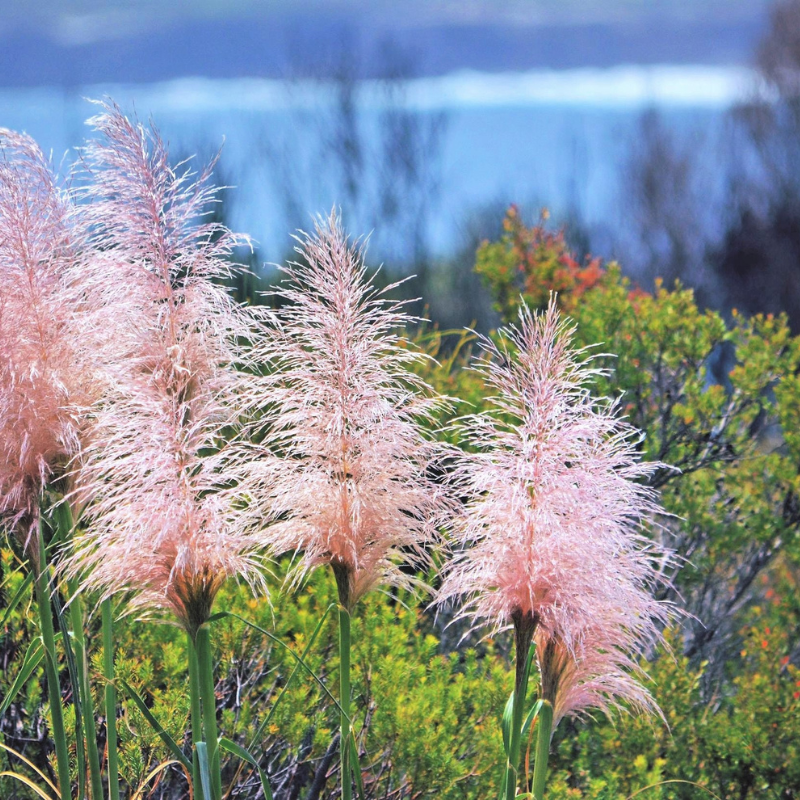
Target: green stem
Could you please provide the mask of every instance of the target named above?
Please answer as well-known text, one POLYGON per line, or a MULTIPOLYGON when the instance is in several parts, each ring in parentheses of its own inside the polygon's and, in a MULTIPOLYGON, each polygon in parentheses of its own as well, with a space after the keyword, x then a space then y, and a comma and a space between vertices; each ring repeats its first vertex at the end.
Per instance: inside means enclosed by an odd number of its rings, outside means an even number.
POLYGON ((513 614, 515 640, 515 684, 512 705, 512 722, 510 735, 509 754, 506 765, 505 786, 505 800, 514 800, 518 784, 518 775, 520 762, 521 732, 528 685, 529 652, 533 635, 536 625, 531 615, 513 614))
POLYGON ((350 649, 351 645, 350 624, 351 620, 350 613, 344 606, 340 605, 339 610, 340 677, 340 756, 341 770, 342 800, 352 800, 352 774, 350 760, 350 698, 351 694, 350 673, 350 649))
POLYGON ((216 716, 216 703, 212 653, 209 627, 206 623, 199 628, 196 635, 196 642, 199 672, 200 691, 202 703, 203 725, 204 738, 208 748, 209 766, 211 772, 213 800, 222 800, 220 756, 216 716))
POLYGON ((192 746, 192 778, 195 800, 205 800, 202 788, 200 773, 200 767, 196 747, 197 742, 202 741, 202 717, 197 650, 192 635, 187 632, 190 687, 192 746))
POLYGON ((518 770, 520 757, 521 737, 521 730, 525 699, 525 695, 519 688, 515 687, 513 698, 512 726, 509 753, 506 766, 505 793, 506 800, 514 800, 518 783, 518 770))
POLYGON ((45 668, 50 706, 57 765, 58 782, 61 798, 71 798, 71 786, 68 749, 63 717, 55 640, 49 586, 49 571, 47 567, 42 526, 42 518, 40 513, 38 524, 37 542, 38 546, 38 563, 36 567, 36 590, 41 632, 45 654, 45 668))
POLYGON ((546 776, 553 722, 553 708, 549 701, 543 702, 538 715, 538 730, 533 782, 533 794, 534 800, 543 800, 546 780, 546 776))
POLYGON ((76 580, 69 583, 70 598, 70 610, 76 665, 78 676, 78 687, 88 759, 92 800, 103 800, 103 795, 100 762, 97 744, 97 732, 89 674, 84 629, 84 618, 81 600, 78 594, 76 580))
POLYGON ((117 729, 116 724, 117 702, 117 694, 114 682, 115 674, 112 607, 110 599, 104 599, 101 604, 103 649, 103 672, 105 680, 105 697, 106 735, 108 754, 108 780, 109 800, 120 800, 119 774, 117 744, 117 729))

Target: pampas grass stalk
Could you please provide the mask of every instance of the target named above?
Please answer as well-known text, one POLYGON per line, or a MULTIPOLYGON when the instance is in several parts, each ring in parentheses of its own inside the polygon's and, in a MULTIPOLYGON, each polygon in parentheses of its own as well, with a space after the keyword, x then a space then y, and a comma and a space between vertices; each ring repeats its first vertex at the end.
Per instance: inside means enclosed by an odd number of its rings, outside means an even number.
POLYGON ((317 566, 330 566, 336 581, 339 604, 340 682, 340 754, 342 798, 351 798, 354 769, 350 754, 354 735, 350 667, 352 639, 350 625, 354 609, 366 593, 381 585, 413 586, 417 583, 401 565, 421 567, 429 563, 428 548, 438 540, 438 526, 448 502, 429 474, 441 451, 423 432, 423 424, 442 402, 410 368, 423 357, 401 337, 400 330, 410 322, 400 306, 385 299, 367 278, 362 249, 349 242, 336 216, 318 222, 315 233, 299 238, 300 262, 283 267, 287 279, 277 293, 285 303, 278 314, 269 316, 254 343, 254 360, 269 367, 251 380, 247 398, 256 418, 252 438, 263 444, 247 446, 243 452, 242 490, 246 492, 252 525, 275 555, 291 552, 303 554, 289 578, 296 583, 317 566))
POLYGON ((85 737, 92 799, 102 800, 103 792, 101 771, 97 740, 97 730, 90 682, 86 641, 84 630, 84 618, 83 604, 77 589, 77 581, 73 580, 70 583, 70 596, 69 608, 75 657, 78 679, 78 689, 80 701, 80 709, 85 737))
POLYGON ((342 800, 349 800, 352 796, 352 768, 360 768, 357 764, 351 766, 350 759, 351 750, 350 739, 353 734, 351 712, 351 687, 350 668, 351 646, 351 618, 349 610, 340 603, 339 610, 339 658, 340 680, 340 762, 342 781, 342 800))
MULTIPOLYGON (((52 620, 51 578, 43 531, 43 518, 57 518, 51 498, 69 486, 68 464, 80 449, 85 410, 98 392, 94 367, 98 340, 89 334, 98 309, 82 269, 86 235, 68 191, 59 184, 49 162, 31 137, 0 129, 0 520, 24 553, 35 579, 56 748, 60 793, 69 798, 69 766, 60 696, 57 655, 52 620)), ((84 720, 88 747, 96 747, 94 717, 89 707, 84 720)), ((82 643, 82 615, 78 607, 72 612, 77 644, 82 643)), ((89 684, 86 678, 73 687, 77 710, 89 684)), ((82 739, 77 737, 79 786, 84 772, 82 739)), ((99 760, 91 759, 94 793, 98 798, 99 760)), ((68 538, 72 527, 54 532, 68 538)), ((65 639, 64 647, 69 655, 69 641, 65 639)), ((80 711, 75 724, 80 727, 80 711)))
POLYGON ((659 714, 656 704, 642 684, 637 658, 661 639, 660 631, 674 612, 669 604, 657 602, 652 594, 671 555, 647 537, 641 528, 660 511, 654 494, 643 482, 661 465, 641 462, 636 448, 641 435, 619 417, 617 402, 592 397, 589 386, 597 373, 590 356, 572 346, 573 329, 561 320, 553 297, 546 312, 535 316, 523 305, 518 325, 499 330, 497 340, 480 339, 483 355, 475 366, 493 392, 491 411, 464 418, 457 427, 472 451, 460 457, 454 478, 467 501, 455 527, 461 549, 447 566, 438 601, 463 598, 462 615, 495 631, 511 626, 514 630, 516 673, 510 753, 505 771, 506 800, 513 800, 518 785, 520 708, 524 700, 523 666, 532 639, 535 643, 542 704, 539 711, 534 790, 536 800, 543 798, 550 738, 561 717, 595 708, 608 712, 623 707, 659 714))
POLYGON ((105 680, 104 701, 104 708, 106 724, 108 788, 109 800, 120 800, 118 743, 116 717, 117 711, 117 691, 114 683, 115 677, 114 648, 114 629, 112 601, 108 597, 101 602, 101 620, 103 647, 103 675, 105 680))
MULTIPOLYGON (((203 800, 220 800, 221 784, 212 657, 208 626, 215 598, 227 578, 237 576, 263 586, 257 541, 242 530, 236 511, 235 476, 227 467, 225 442, 235 418, 243 377, 237 370, 239 342, 249 339, 252 321, 221 285, 233 269, 228 259, 237 240, 222 226, 202 220, 214 198, 210 167, 195 177, 185 165, 177 170, 170 165, 168 152, 156 131, 130 120, 117 107, 107 103, 91 122, 99 136, 85 147, 83 161, 87 179, 87 216, 92 232, 93 256, 87 267, 98 285, 126 286, 115 306, 115 355, 105 393, 92 407, 91 438, 76 468, 76 498, 85 504, 83 528, 64 567, 68 575, 80 576, 83 590, 96 591, 102 600, 121 595, 126 611, 148 616, 165 614, 185 630, 190 640, 189 663, 193 743, 207 745, 211 794, 203 800)), ((194 788, 199 793, 202 787, 195 769, 194 788)))
POLYGON ((42 518, 40 514, 37 523, 37 542, 38 564, 34 567, 36 595, 44 653, 45 671, 51 715, 53 740, 55 744, 58 785, 61 798, 71 798, 71 785, 68 743, 64 723, 58 669, 58 659, 55 642, 50 591, 50 575, 45 554, 45 544, 42 529, 42 518))
MULTIPOLYGON (((202 740, 203 728, 203 715, 200 684, 198 659, 195 639, 192 635, 187 633, 187 656, 190 690, 190 720, 194 742, 202 740)), ((197 800, 206 800, 202 788, 199 758, 196 748, 193 748, 192 769, 194 796, 197 800)))
POLYGON ((210 629, 208 624, 204 624, 198 630, 195 638, 198 672, 199 686, 203 712, 203 737, 209 749, 208 755, 211 775, 213 800, 221 800, 222 791, 221 786, 220 752, 218 741, 216 714, 216 704, 210 629))
POLYGON ((545 791, 550 745, 553 728, 553 709, 549 701, 544 701, 539 709, 537 719, 537 736, 532 791, 534 800, 543 800, 545 791))

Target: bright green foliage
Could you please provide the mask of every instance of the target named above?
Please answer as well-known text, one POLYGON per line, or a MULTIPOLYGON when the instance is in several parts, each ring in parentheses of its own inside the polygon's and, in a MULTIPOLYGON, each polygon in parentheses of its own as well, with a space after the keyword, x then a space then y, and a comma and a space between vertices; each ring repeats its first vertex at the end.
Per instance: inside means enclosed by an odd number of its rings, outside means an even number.
MULTIPOLYGON (((729 663, 731 682, 707 699, 700 688, 706 663, 694 669, 684 656, 664 656, 650 667, 655 693, 671 729, 645 720, 622 718, 615 727, 604 721, 587 725, 571 723, 556 736, 555 772, 549 786, 551 798, 622 798, 659 780, 678 780, 701 784, 722 798, 782 798, 800 784, 800 672, 789 660, 792 643, 797 641, 798 621, 796 594, 787 603, 773 594, 765 606, 752 609, 742 630, 742 649, 729 663)), ((709 793, 688 784, 674 783, 641 793, 645 797, 703 799, 709 793)), ((681 643, 674 635, 671 642, 678 651, 681 643)), ((797 581, 788 581, 787 589, 797 581)))
MULTIPOLYGON (((423 610, 407 594, 394 600, 374 592, 362 602, 352 620, 353 634, 352 673, 354 718, 365 784, 379 783, 382 793, 403 786, 429 796, 486 796, 496 780, 495 765, 502 747, 497 720, 508 691, 510 676, 501 660, 478 658, 474 651, 444 656, 438 654, 439 643, 423 610)), ((297 771, 299 777, 316 769, 338 727, 336 709, 309 677, 299 671, 272 719, 264 737, 251 751, 258 756, 262 749, 280 754, 280 762, 297 771)), ((275 595, 271 611, 266 603, 249 600, 245 591, 230 592, 219 605, 230 603, 250 619, 275 633, 300 653, 325 610, 337 597, 332 577, 320 570, 294 595, 275 595)), ((216 632, 218 646, 236 651, 240 666, 232 659, 223 680, 232 690, 237 681, 260 675, 260 682, 249 691, 270 692, 259 706, 261 714, 269 713, 279 690, 278 676, 286 677, 293 665, 289 656, 234 620, 222 622, 216 632)), ((309 665, 333 690, 338 682, 336 616, 332 613, 309 658, 309 665)), ((254 723, 234 708, 223 713, 222 729, 249 747, 254 723)))
MULTIPOLYGON (((503 750, 498 722, 512 679, 504 660, 489 656, 481 658, 472 650, 446 656, 438 654, 439 643, 424 609, 407 594, 394 600, 375 592, 362 603, 353 619, 353 706, 365 783, 387 790, 400 788, 432 797, 481 797, 496 793, 497 768, 503 750)), ((220 728, 223 734, 249 749, 258 758, 265 757, 271 774, 278 773, 275 789, 283 778, 307 788, 337 729, 337 711, 311 677, 298 670, 259 742, 251 742, 257 727, 271 711, 295 663, 287 653, 236 619, 228 618, 215 623, 214 640, 217 653, 217 696, 221 704, 220 728)), ((187 729, 189 716, 183 632, 173 626, 124 620, 117 624, 117 675, 142 694, 155 717, 180 744, 187 729)), ((336 600, 335 583, 325 571, 316 571, 310 582, 293 594, 280 594, 277 580, 273 585, 272 604, 252 597, 246 587, 229 586, 218 602, 218 608, 232 610, 277 635, 301 653, 328 605, 336 600)), ((122 782, 136 789, 154 766, 170 758, 170 753, 121 689, 120 754, 122 782)), ((308 658, 308 664, 332 689, 337 685, 336 618, 331 614, 308 658)), ((234 758, 223 760, 223 784, 258 780, 234 758)), ((161 788, 186 786, 180 769, 174 766, 161 779, 161 788)), ((100 700, 102 667, 99 651, 92 662, 96 693, 100 700)), ((21 705, 36 708, 41 675, 29 682, 34 691, 21 705)), ((11 783, 0 781, 0 797, 10 797, 11 783)), ((335 787, 335 779, 328 780, 328 791, 335 787)))

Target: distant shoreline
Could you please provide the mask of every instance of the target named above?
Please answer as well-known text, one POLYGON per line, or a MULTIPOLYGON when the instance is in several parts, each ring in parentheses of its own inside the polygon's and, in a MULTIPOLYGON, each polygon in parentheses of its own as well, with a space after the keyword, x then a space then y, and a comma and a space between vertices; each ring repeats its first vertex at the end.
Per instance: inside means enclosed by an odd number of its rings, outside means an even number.
MULTIPOLYGON (((456 111, 460 109, 569 106, 630 109, 647 107, 728 108, 753 96, 758 90, 757 74, 746 66, 662 65, 623 65, 606 68, 544 69, 496 73, 462 70, 438 77, 417 78, 395 82, 390 97, 385 82, 369 79, 356 82, 358 105, 365 109, 378 109, 399 103, 411 111, 456 111)), ((94 97, 111 96, 121 100, 146 88, 150 114, 163 109, 171 112, 236 111, 260 112, 317 109, 334 102, 336 83, 329 80, 284 80, 268 78, 224 78, 187 77, 168 80, 140 83, 105 83, 69 88, 59 86, 0 88, 0 93, 6 104, 16 96, 63 95, 94 97)))

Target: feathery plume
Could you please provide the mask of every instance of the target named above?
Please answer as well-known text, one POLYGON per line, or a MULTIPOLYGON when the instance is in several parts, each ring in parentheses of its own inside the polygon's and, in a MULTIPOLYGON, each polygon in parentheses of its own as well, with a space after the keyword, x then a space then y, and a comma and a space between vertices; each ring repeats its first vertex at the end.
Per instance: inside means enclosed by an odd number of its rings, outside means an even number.
POLYGON ((213 195, 208 169, 193 181, 190 172, 177 173, 170 167, 167 150, 155 131, 127 119, 116 106, 108 105, 91 122, 102 138, 89 143, 83 155, 90 182, 86 191, 95 253, 90 267, 124 297, 109 322, 117 351, 109 388, 95 408, 92 435, 78 470, 80 495, 86 500, 86 533, 77 539, 67 570, 83 575, 85 587, 98 590, 104 598, 117 593, 130 594, 133 609, 171 611, 192 636, 208 617, 215 596, 227 576, 237 575, 258 582, 260 565, 254 539, 241 531, 233 511, 223 445, 239 385, 237 338, 250 334, 249 318, 214 279, 226 276, 231 268, 225 258, 236 240, 225 228, 201 222, 213 195))
POLYGON ((438 447, 423 434, 422 424, 442 401, 409 368, 424 356, 399 338, 398 330, 410 321, 400 305, 384 300, 365 276, 363 252, 349 243, 334 214, 326 221, 318 221, 315 236, 304 235, 297 250, 303 261, 284 268, 290 281, 278 294, 288 305, 270 320, 255 347, 256 362, 269 365, 272 371, 254 383, 247 402, 265 415, 253 432, 268 439, 243 457, 250 460, 243 472, 242 486, 250 501, 248 512, 256 526, 273 519, 265 534, 272 552, 302 552, 295 579, 322 563, 332 567, 339 595, 340 771, 342 800, 352 798, 353 769, 358 770, 357 755, 351 764, 350 615, 359 599, 378 584, 408 585, 414 581, 401 567, 404 563, 419 567, 429 561, 425 548, 437 539, 437 525, 448 504, 445 495, 428 474, 438 457, 438 447))
POLYGON ((625 637, 618 638, 618 630, 597 625, 585 630, 577 650, 571 650, 555 635, 549 635, 542 629, 534 637, 537 646, 536 655, 540 674, 541 696, 553 706, 553 729, 567 715, 585 716, 591 709, 597 709, 610 716, 614 710, 622 710, 621 700, 625 701, 629 708, 661 717, 661 712, 651 695, 640 681, 645 677, 636 659, 623 650, 630 644, 625 637))
POLYGON ((245 482, 256 526, 264 517, 279 520, 266 529, 272 552, 303 552, 296 578, 319 564, 329 564, 335 573, 342 605, 349 610, 376 584, 410 584, 411 578, 400 569, 403 562, 420 567, 427 559, 425 547, 437 539, 437 526, 447 500, 428 472, 438 456, 437 446, 424 435, 421 424, 441 402, 409 368, 423 356, 401 339, 398 331, 411 320, 400 306, 384 299, 367 278, 362 249, 350 244, 334 214, 326 221, 318 221, 315 236, 304 235, 297 250, 303 262, 284 267, 289 283, 278 294, 287 303, 257 343, 255 358, 272 366, 272 373, 253 383, 248 403, 264 412, 272 436, 256 453, 245 482))
POLYGON ((466 598, 462 614, 497 631, 512 623, 517 634, 517 665, 524 661, 534 631, 545 698, 551 700, 557 719, 591 706, 607 710, 622 699, 641 709, 654 710, 655 704, 636 679, 635 657, 660 638, 660 628, 672 614, 669 604, 656 602, 651 593, 662 573, 658 565, 670 556, 644 535, 641 527, 659 510, 654 493, 640 482, 661 465, 641 462, 635 447, 641 434, 619 417, 617 402, 593 398, 588 385, 597 372, 586 352, 572 348, 573 329, 563 322, 552 299, 546 313, 536 316, 523 306, 519 325, 500 330, 497 341, 482 339, 483 356, 476 366, 493 392, 493 411, 467 417, 458 426, 472 452, 463 454, 455 475, 468 500, 456 529, 463 550, 450 562, 439 596, 440 603, 455 597, 466 598))
POLYGON ((51 166, 35 142, 26 135, 0 129, 0 520, 14 533, 29 554, 35 554, 35 529, 39 514, 39 504, 45 484, 62 477, 67 464, 78 450, 82 408, 89 404, 97 387, 86 357, 92 348, 80 327, 80 314, 87 311, 78 265, 83 251, 83 236, 69 195, 60 188, 51 166))

